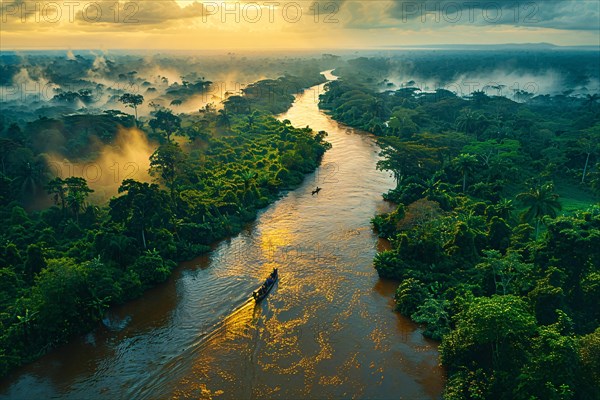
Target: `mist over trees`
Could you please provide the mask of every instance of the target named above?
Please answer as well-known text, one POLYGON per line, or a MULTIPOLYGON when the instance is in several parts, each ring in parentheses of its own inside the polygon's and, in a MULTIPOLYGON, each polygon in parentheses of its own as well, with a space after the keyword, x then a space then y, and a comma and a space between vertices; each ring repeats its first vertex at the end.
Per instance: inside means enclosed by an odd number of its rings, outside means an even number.
POLYGON ((597 51, 509 51, 436 51, 282 57, 228 55, 214 57, 77 52, 71 57, 54 52, 0 54, 0 83, 3 111, 0 117, 0 363, 0 375, 97 326, 108 308, 141 295, 145 290, 167 279, 178 262, 208 251, 213 241, 235 234, 284 191, 295 187, 317 166, 328 147, 325 133, 297 127, 273 117, 289 108, 298 92, 326 80, 319 72, 333 67, 338 77, 320 97, 320 107, 338 121, 376 135, 382 153, 377 168, 395 178, 396 186, 382 196, 395 205, 392 212, 373 217, 374 230, 391 245, 373 260, 378 275, 398 282, 395 300, 397 310, 423 326, 424 335, 441 341, 440 356, 448 372, 446 399, 598 399, 600 253, 600 111, 597 51), (55 160, 68 160, 69 165, 94 166, 107 150, 126 155, 112 168, 99 169, 112 180, 112 194, 104 199, 95 196, 107 191, 94 177, 64 168, 55 160), (138 171, 140 163, 127 163, 127 143, 141 147, 148 171, 138 171))
MULTIPOLYGON (((397 185, 383 197, 397 205, 395 211, 373 217, 374 229, 390 242, 391 249, 378 253, 373 263, 380 277, 399 281, 395 299, 398 311, 424 326, 424 335, 441 341, 441 361, 448 371, 445 399, 599 399, 598 370, 592 355, 597 353, 600 318, 597 305, 597 279, 600 273, 600 160, 598 156, 600 109, 596 95, 542 94, 516 97, 493 95, 479 89, 464 96, 444 89, 389 85, 388 75, 399 65, 394 59, 360 58, 335 71, 340 76, 321 97, 321 106, 337 120, 378 135, 382 157, 377 167, 394 177, 397 185)), ((412 69, 428 79, 450 80, 458 62, 470 58, 466 55, 429 57, 429 66, 416 62, 412 69)), ((559 55, 537 54, 515 69, 538 65, 540 60, 551 61, 542 68, 569 67, 574 86, 591 80, 595 75, 575 77, 574 60, 559 55)), ((487 64, 486 55, 470 62, 467 70, 487 64)), ((595 70, 597 65, 582 64, 579 71, 595 70)))
MULTIPOLYGON (((298 129, 273 117, 273 113, 286 110, 293 102, 293 94, 323 81, 317 63, 297 76, 287 75, 253 83, 247 93, 241 91, 237 99, 253 105, 252 110, 233 107, 234 99, 219 110, 212 101, 190 113, 178 113, 153 99, 128 91, 113 99, 133 109, 134 117, 120 110, 88 108, 61 113, 64 108, 53 109, 52 116, 30 116, 26 113, 20 114, 18 102, 9 103, 9 112, 3 115, 0 130, 2 168, 0 172, 0 213, 3 223, 0 232, 0 376, 7 374, 14 367, 34 359, 73 336, 90 330, 100 322, 108 308, 139 296, 147 289, 166 280, 179 261, 188 260, 208 251, 214 241, 235 234, 263 208, 278 198, 283 190, 290 189, 301 183, 305 174, 314 170, 329 147, 322 134, 316 134, 309 128, 298 129), (105 166, 94 162, 110 148, 114 154, 134 155, 123 150, 132 143, 154 148, 148 155, 149 172, 137 171, 139 164, 105 166), (93 199, 97 177, 91 173, 76 177, 72 165, 56 162, 62 156, 99 174, 108 174, 118 185, 118 192, 107 201, 93 199), (146 103, 151 108, 143 115, 137 111, 146 103), (131 177, 129 166, 139 173, 131 177)), ((202 76, 196 85, 184 79, 177 96, 182 97, 188 92, 207 90, 211 83, 202 76)), ((67 107, 81 97, 62 91, 46 103, 60 103, 67 107)), ((123 66, 106 61, 104 75, 112 75, 123 66)), ((142 72, 132 71, 117 78, 137 82, 142 72)), ((46 73, 54 71, 53 58, 40 58, 47 66, 46 73)), ((75 63, 89 64, 82 56, 75 63)))

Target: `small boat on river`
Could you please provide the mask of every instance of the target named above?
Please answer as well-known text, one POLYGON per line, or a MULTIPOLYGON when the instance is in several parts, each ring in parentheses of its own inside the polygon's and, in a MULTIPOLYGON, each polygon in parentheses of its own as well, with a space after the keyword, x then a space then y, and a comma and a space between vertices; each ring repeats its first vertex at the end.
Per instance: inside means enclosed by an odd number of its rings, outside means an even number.
POLYGON ((274 268, 270 275, 259 289, 253 292, 253 298, 257 303, 264 299, 275 284, 278 278, 278 272, 277 268, 274 268))

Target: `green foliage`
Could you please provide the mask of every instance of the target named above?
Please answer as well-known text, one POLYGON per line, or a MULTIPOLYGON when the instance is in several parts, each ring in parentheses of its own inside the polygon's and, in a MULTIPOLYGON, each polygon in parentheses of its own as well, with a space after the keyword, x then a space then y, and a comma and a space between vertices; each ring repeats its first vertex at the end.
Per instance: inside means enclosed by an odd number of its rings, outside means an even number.
MULTIPOLYGON (((84 178, 77 177, 37 179, 36 162, 45 159, 36 153, 45 147, 28 140, 31 136, 40 144, 37 129, 54 129, 57 139, 75 125, 81 130, 97 133, 100 140, 111 142, 120 125, 131 126, 131 118, 116 112, 101 117, 94 115, 63 118, 59 120, 41 119, 29 125, 25 133, 17 125, 10 129, 11 138, 1 138, 6 146, 2 153, 1 182, 12 186, 0 189, 0 214, 5 222, 0 230, 0 375, 80 333, 92 328, 102 317, 107 308, 139 296, 147 289, 168 279, 177 261, 193 258, 210 250, 209 244, 240 231, 245 223, 255 218, 258 210, 278 198, 281 190, 293 187, 302 182, 304 175, 317 167, 323 154, 330 146, 325 140, 326 132, 315 133, 309 128, 295 129, 288 121, 280 122, 266 111, 220 111, 207 106, 201 116, 181 114, 177 116, 166 110, 157 110, 149 126, 166 137, 150 158, 150 174, 156 183, 125 179, 108 205, 93 206, 86 203, 91 190, 84 178), (41 200, 55 205, 40 212, 27 213, 19 196, 37 190, 41 200), (171 134, 188 134, 198 126, 202 133, 186 144, 172 141, 171 134), (99 123, 104 132, 101 137, 92 123, 99 123), (49 198, 43 198, 42 186, 49 198)), ((269 99, 256 99, 260 110, 286 110, 294 99, 287 87, 287 92, 272 105, 269 99)), ((65 149, 69 152, 76 148, 81 158, 90 144, 80 140, 76 146, 65 149)), ((305 84, 323 80, 319 73, 293 82, 305 84)), ((122 97, 134 110, 143 99, 122 97)), ((278 81, 283 85, 294 80, 289 77, 278 81)))
POLYGON ((137 258, 133 265, 128 268, 130 270, 138 277, 140 282, 143 287, 149 287, 165 281, 170 276, 171 270, 176 264, 173 262, 165 260, 161 257, 158 251, 154 250, 155 251, 149 251, 145 254, 137 258))
POLYGON ((88 271, 81 265, 77 264, 74 260, 65 258, 49 260, 48 267, 40 273, 32 290, 31 296, 34 318, 28 322, 34 332, 43 330, 43 335, 27 339, 38 345, 40 340, 48 341, 52 343, 62 342, 71 335, 80 331, 82 320, 88 328, 92 322, 99 320, 101 316, 94 304, 94 299, 88 288, 88 271))
POLYGON ((524 221, 535 221, 536 231, 536 237, 538 236, 539 230, 539 224, 546 215, 550 216, 552 218, 556 218, 558 212, 562 207, 558 199, 558 194, 553 193, 554 187, 552 183, 547 183, 538 187, 531 188, 530 191, 518 194, 516 198, 524 204, 527 208, 525 212, 521 216, 524 221))
POLYGON ((39 273, 45 268, 46 268, 47 264, 44 258, 42 248, 36 244, 32 244, 27 247, 27 254, 26 259, 24 263, 24 274, 25 278, 30 284, 33 283, 34 277, 39 273))
POLYGON ((482 270, 484 274, 491 276, 494 282, 494 293, 503 295, 512 294, 521 294, 525 289, 518 286, 527 278, 532 269, 531 265, 522 262, 521 256, 518 252, 512 251, 503 256, 499 251, 493 250, 484 250, 485 257, 480 264, 476 265, 476 268, 482 270))
POLYGON ((285 75, 275 79, 267 79, 259 81, 249 85, 243 89, 243 96, 230 96, 224 103, 225 107, 225 111, 223 115, 236 114, 242 114, 251 115, 255 111, 265 112, 274 114, 278 114, 287 110, 294 100, 294 94, 300 92, 305 88, 316 85, 325 81, 324 77, 314 67, 300 76, 285 75))
POLYGON ((136 125, 138 120, 137 111, 137 106, 141 105, 144 101, 144 97, 143 96, 139 94, 125 93, 119 97, 119 101, 126 105, 128 107, 134 108, 135 113, 135 117, 136 125))
POLYGON ((423 283, 415 278, 409 278, 402 281, 402 282, 398 287, 395 294, 396 309, 404 315, 411 316, 424 301, 427 295, 427 292, 423 283))
POLYGON ((439 161, 435 158, 436 150, 427 146, 414 142, 406 142, 394 137, 387 137, 384 139, 380 139, 379 143, 382 148, 381 156, 384 158, 378 162, 377 167, 378 169, 391 172, 395 178, 397 183, 401 183, 405 177, 414 176, 424 178, 432 175, 435 170, 439 165, 439 161))
POLYGON ((600 328, 597 328, 595 331, 587 335, 583 336, 579 339, 578 348, 582 366, 582 371, 581 382, 587 389, 586 393, 590 393, 590 397, 595 399, 600 398, 600 385, 597 383, 600 382, 600 328))
POLYGON ((436 340, 441 340, 450 330, 450 322, 448 310, 447 310, 450 304, 447 300, 428 297, 411 316, 414 321, 418 323, 426 324, 424 334, 436 340))
POLYGON ((90 193, 95 191, 89 188, 85 179, 81 177, 73 177, 75 176, 64 179, 64 180, 58 177, 50 181, 46 186, 46 190, 48 194, 53 196, 55 204, 60 204, 63 211, 70 210, 75 216, 78 222, 80 213, 86 208, 86 200, 90 193))
POLYGON ((511 378, 504 373, 515 373, 526 359, 525 354, 529 342, 536 330, 535 318, 528 310, 527 304, 516 296, 503 296, 481 297, 473 299, 464 310, 455 316, 455 328, 447 335, 443 339, 440 349, 441 359, 444 364, 448 366, 450 373, 468 366, 470 370, 476 371, 480 368, 484 371, 491 374, 491 385, 483 397, 488 398, 511 398, 504 392, 512 386, 511 378))
POLYGON ((517 384, 514 390, 514 399, 531 399, 532 394, 537 399, 567 399, 574 398, 575 390, 581 378, 580 373, 577 340, 572 333, 572 322, 566 314, 560 312, 558 322, 552 325, 539 327, 538 335, 531 340, 530 355, 526 364, 521 368, 521 372, 517 379, 517 384))
POLYGON ((148 123, 154 133, 158 130, 169 142, 171 139, 171 135, 177 133, 181 126, 181 118, 173 114, 171 110, 165 109, 163 110, 159 110, 154 114, 154 118, 149 121, 148 123))
POLYGON ((175 179, 185 171, 187 164, 187 158, 177 143, 168 142, 159 146, 155 152, 150 156, 150 173, 152 176, 159 177, 164 184, 170 189, 171 197, 173 197, 177 188, 175 179))
POLYGON ((395 252, 391 251, 384 251, 378 253, 375 257, 374 261, 374 265, 380 277, 384 278, 397 279, 402 279, 405 277, 403 271, 403 267, 404 265, 395 252))
POLYGON ((391 237, 395 233, 398 222, 403 219, 405 215, 404 207, 401 203, 392 213, 378 215, 371 220, 371 221, 375 230, 376 230, 380 237, 387 238, 391 237))
MULTIPOLYGON (((600 317, 597 304, 600 293, 600 229, 598 208, 580 211, 591 206, 600 181, 597 163, 599 114, 596 105, 597 96, 586 100, 562 96, 537 96, 520 91, 514 95, 520 103, 479 91, 464 99, 448 92, 425 93, 410 87, 396 88, 384 79, 392 74, 393 60, 358 58, 338 70, 342 78, 329 84, 320 104, 337 120, 377 135, 381 151, 377 168, 395 177, 397 185, 383 197, 402 206, 403 212, 378 215, 371 220, 377 234, 390 240, 391 248, 376 255, 374 266, 380 276, 400 281, 395 297, 397 310, 425 326, 423 334, 442 340, 441 358, 449 373, 445 399, 596 399, 599 395, 594 348, 600 317), (557 200, 571 196, 575 190, 580 194, 578 203, 557 200), (434 212, 423 212, 429 202, 436 202, 440 209, 434 212), (552 181, 561 183, 558 191, 552 181), (582 343, 591 348, 583 351, 582 343)), ((418 69, 432 68, 422 62, 418 69)))
POLYGON ((466 189, 467 177, 468 175, 473 173, 477 164, 477 159, 476 155, 463 153, 456 157, 453 161, 453 163, 458 170, 461 174, 463 178, 462 183, 462 190, 464 193, 466 189))
POLYGON ((476 369, 468 369, 464 368, 455 372, 449 377, 444 394, 444 398, 448 400, 461 400, 465 399, 476 400, 486 400, 490 398, 494 379, 491 375, 480 368, 476 369))

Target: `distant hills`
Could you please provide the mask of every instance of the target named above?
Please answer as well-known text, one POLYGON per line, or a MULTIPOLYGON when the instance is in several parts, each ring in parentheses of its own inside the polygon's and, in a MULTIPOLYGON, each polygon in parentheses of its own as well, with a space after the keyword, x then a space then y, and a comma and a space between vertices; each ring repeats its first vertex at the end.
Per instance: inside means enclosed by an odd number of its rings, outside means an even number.
POLYGON ((516 43, 494 44, 446 44, 424 45, 399 45, 383 46, 384 48, 393 49, 426 49, 433 50, 437 49, 444 50, 587 50, 596 51, 600 50, 599 46, 588 45, 572 46, 560 46, 550 43, 543 42, 541 43, 516 43))

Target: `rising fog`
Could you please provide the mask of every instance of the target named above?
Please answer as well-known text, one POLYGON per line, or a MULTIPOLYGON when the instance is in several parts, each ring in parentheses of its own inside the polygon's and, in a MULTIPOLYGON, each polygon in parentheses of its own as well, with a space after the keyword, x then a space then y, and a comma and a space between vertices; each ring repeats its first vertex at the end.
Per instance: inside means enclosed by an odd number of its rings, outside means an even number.
POLYGON ((30 133, 35 150, 46 155, 56 177, 83 176, 95 191, 91 198, 94 202, 102 202, 115 195, 123 179, 148 180, 149 158, 155 147, 141 130, 123 128, 108 133, 114 126, 104 129, 102 117, 108 112, 133 126, 132 117, 135 111, 118 100, 125 93, 142 95, 145 101, 136 108, 141 124, 147 123, 157 109, 168 108, 175 114, 197 115, 209 103, 218 109, 227 97, 241 94, 248 85, 258 80, 302 73, 311 68, 331 68, 331 61, 347 72, 367 75, 382 91, 415 86, 426 92, 444 88, 466 97, 476 90, 483 90, 489 95, 503 96, 516 101, 525 101, 539 95, 559 95, 582 96, 600 91, 598 68, 590 52, 461 52, 451 51, 396 52, 390 56, 370 55, 368 59, 360 54, 290 56, 224 54, 207 57, 190 54, 130 54, 122 52, 76 51, 69 50, 60 52, 4 53, 0 55, 0 101, 2 109, 0 132, 13 122, 22 126, 35 125, 30 133))
POLYGON ((132 179, 149 182, 151 178, 148 173, 150 165, 149 158, 156 148, 155 144, 150 143, 144 132, 134 128, 121 128, 118 132, 112 144, 108 145, 101 145, 98 155, 93 160, 84 162, 70 160, 65 156, 54 153, 48 154, 48 162, 53 175, 63 178, 71 176, 78 176, 86 179, 90 188, 95 191, 89 196, 92 202, 101 203, 116 195, 123 180, 132 179))

